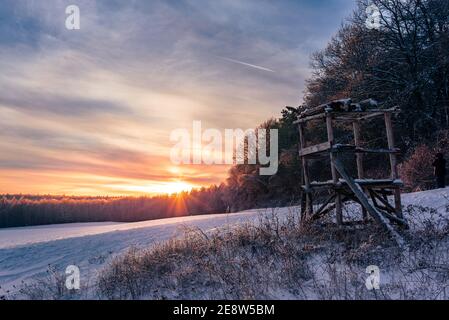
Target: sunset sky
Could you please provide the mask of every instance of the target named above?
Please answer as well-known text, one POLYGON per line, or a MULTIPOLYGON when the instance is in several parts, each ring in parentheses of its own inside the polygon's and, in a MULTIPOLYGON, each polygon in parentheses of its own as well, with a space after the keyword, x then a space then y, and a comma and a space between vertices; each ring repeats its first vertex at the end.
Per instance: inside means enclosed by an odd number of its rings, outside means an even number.
POLYGON ((101 1, 85 0, 0 0, 0 193, 64 194, 87 195, 129 195, 167 193, 222 182, 227 174, 228 166, 183 165, 178 167, 170 162, 170 133, 177 128, 191 128, 193 120, 201 120, 204 128, 253 128, 268 118, 278 117, 284 105, 300 105, 306 78, 310 75, 309 60, 311 53, 322 48, 353 9, 355 3, 350 0, 212 0, 132 0, 128 1, 108 0, 101 1), (65 29, 65 8, 73 3, 81 9, 81 30, 65 29))

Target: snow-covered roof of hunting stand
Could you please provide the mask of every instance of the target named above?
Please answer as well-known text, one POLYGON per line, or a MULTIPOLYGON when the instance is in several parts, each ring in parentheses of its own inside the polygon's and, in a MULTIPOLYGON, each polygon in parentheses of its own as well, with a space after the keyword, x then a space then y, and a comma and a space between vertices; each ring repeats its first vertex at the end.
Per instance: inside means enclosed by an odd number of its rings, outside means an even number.
POLYGON ((353 102, 351 98, 346 99, 336 100, 319 106, 305 109, 299 112, 298 119, 295 123, 304 123, 312 120, 325 118, 330 114, 332 114, 334 120, 341 121, 346 121, 367 120, 375 117, 384 115, 386 113, 399 113, 400 109, 396 107, 388 109, 383 109, 379 108, 379 104, 375 100, 371 99, 364 100, 357 103, 353 102))

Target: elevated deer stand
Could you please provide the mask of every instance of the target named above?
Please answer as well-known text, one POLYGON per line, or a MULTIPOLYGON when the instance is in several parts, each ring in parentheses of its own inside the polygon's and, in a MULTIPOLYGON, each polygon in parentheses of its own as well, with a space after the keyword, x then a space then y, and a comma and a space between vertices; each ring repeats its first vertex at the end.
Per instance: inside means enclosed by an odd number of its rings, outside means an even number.
POLYGON ((364 102, 352 104, 350 100, 340 100, 325 105, 310 109, 300 115, 296 122, 299 126, 300 148, 299 154, 301 158, 303 170, 303 195, 302 218, 308 220, 316 220, 335 209, 337 225, 344 225, 342 210, 346 202, 351 201, 360 204, 364 221, 370 216, 379 224, 391 234, 398 244, 403 245, 403 240, 390 223, 397 224, 401 226, 408 226, 402 215, 401 196, 402 181, 398 178, 397 161, 396 154, 400 151, 395 148, 392 124, 392 115, 399 112, 398 108, 388 109, 377 109, 359 108, 364 102), (384 118, 389 149, 370 149, 362 147, 361 134, 361 123, 379 117, 384 118), (391 168, 391 176, 387 179, 376 180, 365 179, 363 158, 365 153, 388 154, 391 168), (330 160, 332 180, 325 182, 311 182, 308 165, 309 158, 328 152, 330 160), (324 143, 307 147, 304 132, 305 125, 310 121, 320 119, 326 122, 328 141, 324 143), (335 144, 333 125, 336 121, 352 124, 354 136, 354 145, 335 144), (342 153, 355 153, 358 177, 353 179, 346 170, 341 160, 342 153), (313 192, 326 189, 330 196, 323 202, 314 206, 313 192), (394 205, 390 204, 388 200, 389 195, 394 196, 394 205))

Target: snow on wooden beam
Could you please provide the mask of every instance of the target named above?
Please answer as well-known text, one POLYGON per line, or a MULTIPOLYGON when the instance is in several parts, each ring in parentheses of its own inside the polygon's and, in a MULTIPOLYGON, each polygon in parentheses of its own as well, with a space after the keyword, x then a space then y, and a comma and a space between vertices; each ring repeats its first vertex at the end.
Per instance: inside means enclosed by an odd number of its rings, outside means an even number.
POLYGON ((366 120, 384 115, 386 113, 396 113, 400 112, 399 108, 381 109, 378 108, 378 103, 372 99, 368 99, 354 104, 351 99, 343 99, 334 101, 315 107, 308 108, 300 113, 297 121, 295 121, 296 124, 303 123, 314 120, 325 118, 327 114, 333 113, 334 119, 339 121, 343 121, 366 120))

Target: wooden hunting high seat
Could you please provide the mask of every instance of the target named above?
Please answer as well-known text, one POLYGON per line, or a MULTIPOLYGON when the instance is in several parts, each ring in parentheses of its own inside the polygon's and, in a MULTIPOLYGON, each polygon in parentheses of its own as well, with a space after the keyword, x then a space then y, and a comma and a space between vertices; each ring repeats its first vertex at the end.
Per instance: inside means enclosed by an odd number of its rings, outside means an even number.
POLYGON ((306 220, 316 220, 335 209, 337 224, 344 225, 342 212, 343 206, 347 201, 355 202, 361 205, 364 221, 370 216, 392 234, 399 243, 402 239, 390 223, 394 223, 403 226, 408 226, 402 214, 401 195, 402 182, 399 178, 397 167, 397 155, 400 151, 395 147, 392 123, 392 116, 400 112, 399 108, 380 109, 375 101, 371 99, 354 104, 351 99, 344 99, 328 103, 314 108, 310 108, 300 113, 296 122, 299 129, 299 155, 302 161, 303 175, 303 182, 302 186, 305 206, 302 206, 302 217, 306 220), (388 149, 371 149, 362 147, 361 125, 365 122, 380 117, 384 118, 388 145, 388 149), (364 154, 385 154, 389 155, 391 173, 389 178, 383 179, 366 179, 364 169, 364 154), (328 154, 330 158, 332 181, 312 182, 309 172, 309 161, 317 156, 318 155, 328 154), (327 142, 307 147, 304 130, 308 122, 316 120, 325 121, 327 130, 327 142), (354 137, 354 144, 336 144, 334 137, 334 122, 343 122, 352 125, 354 137), (356 155, 357 173, 358 177, 354 178, 350 176, 341 159, 342 154, 352 153, 356 155), (329 196, 324 202, 314 204, 313 193, 319 189, 327 189, 329 196), (389 201, 388 196, 393 196, 394 200, 393 205, 389 201))

